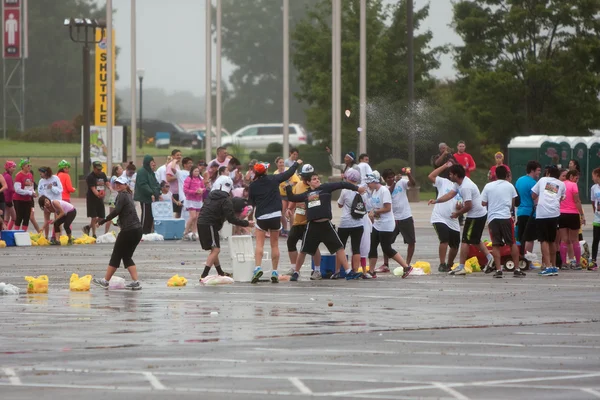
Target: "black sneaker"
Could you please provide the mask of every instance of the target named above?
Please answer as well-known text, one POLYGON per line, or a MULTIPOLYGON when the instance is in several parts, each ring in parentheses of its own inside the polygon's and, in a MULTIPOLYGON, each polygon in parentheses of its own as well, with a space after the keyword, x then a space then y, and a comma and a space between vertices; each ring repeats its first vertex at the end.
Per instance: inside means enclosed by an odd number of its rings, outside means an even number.
POLYGON ((340 273, 333 273, 330 277, 329 279, 333 280, 337 280, 340 279, 340 273))
POLYGON ((516 270, 513 272, 513 276, 516 278, 521 278, 526 276, 526 273, 525 273, 520 270, 516 270))
POLYGON ((446 263, 441 263, 443 264, 440 264, 438 268, 438 272, 447 272, 445 271, 447 267, 446 263))
POLYGON ((140 281, 133 281, 131 282, 124 287, 127 289, 136 291, 142 289, 142 287, 139 282, 140 281))
POLYGON ((495 263, 492 259, 492 261, 488 261, 484 268, 483 272, 486 274, 492 273, 492 272, 496 271, 496 268, 495 263))
POLYGON ((59 246, 61 245, 60 241, 58 241, 54 238, 52 238, 49 243, 50 243, 51 246, 59 246))
POLYGON ((501 270, 497 270, 494 274, 493 277, 496 278, 503 278, 503 272, 501 270))

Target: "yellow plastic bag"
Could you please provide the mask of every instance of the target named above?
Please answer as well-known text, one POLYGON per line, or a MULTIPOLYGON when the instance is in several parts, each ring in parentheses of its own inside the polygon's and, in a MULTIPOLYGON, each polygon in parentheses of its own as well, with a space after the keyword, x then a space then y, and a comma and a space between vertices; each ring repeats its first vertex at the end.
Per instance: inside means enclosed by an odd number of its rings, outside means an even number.
POLYGON ((50 242, 43 236, 41 236, 38 240, 37 242, 39 246, 49 246, 50 244, 50 242))
POLYGON ((177 287, 186 286, 187 282, 187 279, 183 277, 176 274, 168 280, 167 286, 170 287, 177 287))
POLYGON ((74 240, 74 244, 94 244, 96 243, 96 239, 90 236, 84 234, 83 236, 74 240))
POLYGON ((31 241, 31 245, 34 246, 39 246, 37 242, 32 240, 31 241))
POLYGON ((92 278, 92 276, 90 275, 83 276, 80 278, 77 273, 76 275, 74 272, 71 276, 70 281, 70 290, 73 291, 89 291, 92 278))
POLYGON ((61 246, 67 246, 68 244, 68 236, 64 235, 63 235, 59 238, 61 246))
POLYGON ((431 268, 430 263, 422 261, 419 261, 413 264, 414 269, 415 268, 418 268, 422 270, 423 270, 424 273, 428 275, 431 274, 431 268))
POLYGON ((43 275, 36 277, 26 276, 24 279, 28 282, 28 286, 27 293, 48 293, 48 276, 43 275))
POLYGON ((2 240, 0 240, 0 248, 5 248, 6 246, 6 242, 2 240))
POLYGON ((42 234, 36 234, 30 233, 30 238, 31 240, 36 242, 40 239, 41 235, 42 234))
POLYGON ((471 268, 472 272, 481 272, 481 268, 478 261, 477 257, 472 257, 466 261, 465 266, 469 266, 471 268))

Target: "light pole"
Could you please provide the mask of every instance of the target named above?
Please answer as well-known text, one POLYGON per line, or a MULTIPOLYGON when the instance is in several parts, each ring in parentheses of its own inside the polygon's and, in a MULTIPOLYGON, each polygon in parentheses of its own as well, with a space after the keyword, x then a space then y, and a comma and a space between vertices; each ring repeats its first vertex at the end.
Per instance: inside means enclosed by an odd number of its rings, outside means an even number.
POLYGON ((112 12, 113 14, 112 0, 106 0, 106 17, 107 25, 106 29, 107 59, 107 109, 107 121, 106 125, 107 139, 107 172, 111 173, 112 169, 113 147, 113 127, 114 121, 113 117, 114 113, 113 94, 114 89, 112 77, 114 73, 113 68, 113 62, 114 55, 112 50, 113 48, 113 35, 112 12))
POLYGON ((367 151, 367 143, 366 136, 367 132, 366 107, 366 43, 367 39, 366 32, 366 28, 367 0, 360 0, 360 61, 359 98, 360 108, 359 125, 362 130, 359 134, 359 154, 366 153, 367 151))
POLYGON ((139 115, 140 121, 139 125, 140 133, 139 144, 139 148, 142 149, 143 147, 143 141, 144 137, 143 130, 143 81, 145 73, 145 70, 141 68, 137 70, 137 76, 139 80, 139 115))
POLYGON ((413 41, 414 31, 413 15, 414 9, 413 4, 413 0, 407 0, 407 39, 408 75, 408 108, 409 122, 408 126, 409 132, 409 161, 411 168, 415 169, 415 132, 413 124, 414 124, 414 45, 413 41))
POLYGON ((212 156, 212 141, 210 135, 212 131, 212 39, 212 33, 211 29, 212 25, 211 12, 212 3, 211 0, 205 0, 206 11, 205 9, 206 16, 205 25, 205 36, 206 56, 205 54, 206 70, 205 83, 206 87, 205 102, 205 117, 206 121, 205 146, 205 158, 208 163, 212 156))
MULTIPOLYGON (((86 18, 70 18, 64 20, 64 25, 69 27, 69 33, 70 37, 73 42, 83 44, 83 145, 83 171, 84 177, 88 175, 90 171, 90 83, 91 76, 90 65, 90 45, 99 43, 103 40, 106 23, 86 18), (96 33, 99 29, 102 33, 100 40, 96 40, 96 33)), ((84 187, 80 184, 80 188, 84 187)))
MULTIPOLYGON (((339 164, 341 160, 341 71, 341 36, 342 14, 342 4, 341 0, 332 0, 332 151, 334 162, 339 164)), ((332 169, 332 175, 335 175, 336 171, 332 169)))
POLYGON ((136 162, 137 128, 136 107, 137 103, 136 98, 136 64, 137 60, 136 53, 136 46, 137 42, 136 37, 136 0, 131 0, 131 10, 130 33, 131 36, 130 40, 131 44, 130 73, 130 92, 131 102, 130 106, 131 112, 130 135, 131 159, 135 165, 136 162))
MULTIPOLYGON (((216 145, 221 146, 222 115, 222 90, 221 86, 222 72, 222 57, 221 53, 222 45, 222 0, 217 0, 216 19, 216 132, 216 145)), ((212 132, 212 130, 207 130, 205 137, 209 137, 208 132, 212 132)))
POLYGON ((283 154, 284 160, 289 154, 289 0, 283 0, 283 154))

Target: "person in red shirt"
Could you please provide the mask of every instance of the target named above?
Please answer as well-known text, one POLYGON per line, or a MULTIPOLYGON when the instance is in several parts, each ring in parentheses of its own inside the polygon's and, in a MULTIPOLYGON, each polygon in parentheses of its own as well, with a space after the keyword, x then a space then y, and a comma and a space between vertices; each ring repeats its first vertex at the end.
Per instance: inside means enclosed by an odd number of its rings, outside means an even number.
POLYGON ((31 166, 29 160, 25 159, 20 161, 19 166, 21 170, 15 177, 14 186, 15 192, 13 196, 13 202, 16 213, 15 229, 20 230, 27 231, 30 220, 31 211, 33 203, 33 199, 37 196, 34 187, 33 177, 31 173, 31 166))
POLYGON ((510 168, 506 165, 504 163, 504 156, 502 152, 497 152, 495 155, 495 160, 496 164, 490 168, 490 169, 488 173, 488 179, 490 182, 495 181, 497 180, 496 171, 497 167, 502 166, 504 166, 507 170, 510 177, 510 168))
POLYGON ((62 200, 70 203, 70 198, 72 192, 73 194, 76 190, 72 185, 71 176, 70 178, 69 170, 71 166, 69 162, 63 159, 58 165, 59 169, 57 175, 61 182, 63 189, 62 196, 62 200))
POLYGON ((465 152, 466 148, 466 145, 464 141, 459 141, 457 145, 457 153, 454 154, 454 158, 458 161, 458 163, 464 167, 467 177, 470 177, 471 172, 476 169, 476 165, 474 160, 471 155, 465 152))

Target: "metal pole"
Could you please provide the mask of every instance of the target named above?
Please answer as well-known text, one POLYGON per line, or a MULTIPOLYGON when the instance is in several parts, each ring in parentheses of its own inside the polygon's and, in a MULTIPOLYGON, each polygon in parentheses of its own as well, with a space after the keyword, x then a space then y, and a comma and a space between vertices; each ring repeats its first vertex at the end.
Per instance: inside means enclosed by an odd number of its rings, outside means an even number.
MULTIPOLYGON (((90 73, 90 51, 87 39, 83 47, 83 125, 84 129, 83 136, 83 174, 85 178, 90 172, 90 73)), ((86 26, 85 30, 89 29, 86 26)))
POLYGON ((289 153, 289 0, 283 0, 283 158, 287 157, 289 153))
POLYGON ((143 130, 143 77, 139 77, 139 111, 140 119, 139 128, 141 133, 140 135, 139 144, 139 148, 142 149, 143 147, 143 141, 144 137, 143 130))
POLYGON ((407 0, 407 39, 408 41, 407 46, 408 68, 408 104, 410 121, 408 125, 409 132, 409 161, 411 168, 415 168, 415 142, 413 122, 414 106, 414 51, 413 40, 414 30, 413 13, 414 9, 413 4, 413 0, 407 0))
POLYGON ((336 18, 335 33, 336 37, 335 44, 335 55, 336 59, 334 76, 336 81, 335 90, 335 110, 336 128, 335 141, 333 144, 334 160, 337 165, 341 162, 341 137, 342 133, 341 118, 342 111, 341 110, 341 38, 342 16, 342 4, 341 0, 336 0, 336 18))
MULTIPOLYGON (((332 134, 332 153, 335 161, 336 153, 336 134, 337 130, 336 105, 336 89, 337 81, 335 76, 336 70, 336 64, 337 60, 336 53, 336 35, 337 15, 336 17, 337 9, 337 0, 332 0, 332 71, 331 69, 332 87, 331 113, 332 119, 331 124, 332 134)), ((332 177, 336 172, 332 167, 332 177)))
POLYGON ((107 143, 107 174, 110 174, 112 170, 113 138, 113 90, 114 92, 112 74, 114 73, 113 62, 114 55, 112 51, 113 42, 112 25, 112 0, 106 0, 106 33, 107 55, 107 88, 106 92, 107 96, 107 121, 106 125, 107 143))
POLYGON ((131 49, 130 60, 130 93, 131 101, 130 105, 131 113, 130 133, 131 139, 131 160, 136 164, 137 119, 136 116, 136 85, 137 83, 136 78, 137 68, 136 64, 137 60, 137 52, 136 48, 137 44, 136 35, 136 0, 131 0, 130 40, 130 45, 131 49))
POLYGON ((28 5, 27 0, 23 0, 23 14, 21 22, 21 29, 20 29, 22 37, 21 68, 22 68, 21 73, 21 115, 20 128, 21 132, 25 132, 25 107, 26 103, 25 98, 25 73, 26 75, 25 61, 28 56, 28 5))
POLYGON ((217 146, 221 146, 222 115, 222 95, 221 91, 222 67, 222 58, 221 54, 222 42, 222 0, 217 0, 216 21, 216 96, 216 142, 217 146))
POLYGON ((212 61, 211 57, 212 53, 212 34, 211 29, 212 25, 211 16, 211 7, 212 5, 211 0, 206 0, 206 20, 205 24, 206 56, 206 84, 205 82, 206 88, 205 103, 206 123, 205 146, 206 151, 205 158, 207 162, 212 158, 212 146, 211 139, 209 134, 212 130, 212 61))
POLYGON ((366 94, 367 90, 366 81, 366 71, 367 67, 366 62, 366 47, 367 37, 366 32, 367 0, 360 0, 360 71, 359 94, 360 110, 359 125, 362 130, 359 134, 359 153, 367 153, 367 143, 366 136, 367 132, 366 107, 366 94))

